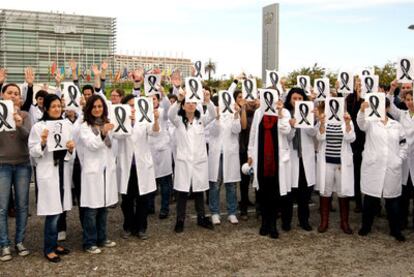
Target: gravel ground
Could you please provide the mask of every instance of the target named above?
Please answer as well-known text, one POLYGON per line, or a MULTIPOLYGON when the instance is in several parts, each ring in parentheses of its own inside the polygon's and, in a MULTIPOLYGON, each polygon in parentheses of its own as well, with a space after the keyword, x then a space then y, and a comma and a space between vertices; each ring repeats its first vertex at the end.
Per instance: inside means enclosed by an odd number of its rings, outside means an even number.
MULTIPOLYGON (((58 264, 48 263, 42 255, 43 231, 43 218, 35 216, 34 193, 31 191, 31 209, 32 215, 29 220, 25 244, 33 253, 25 258, 14 255, 12 262, 0 263, 0 276, 121 276, 303 276, 414 276, 414 265, 412 256, 414 252, 414 235, 411 229, 404 232, 408 241, 404 243, 398 243, 388 235, 387 220, 382 216, 375 220, 373 231, 368 237, 343 234, 339 228, 339 212, 331 212, 330 228, 327 233, 319 234, 316 230, 319 219, 317 204, 311 206, 311 222, 315 230, 307 233, 297 227, 297 218, 292 223, 293 228, 288 234, 280 230, 280 237, 276 240, 258 235, 259 222, 255 217, 254 212, 250 213, 248 221, 240 221, 240 225, 234 226, 225 221, 225 215, 222 216, 222 224, 211 231, 199 228, 196 224, 192 200, 188 205, 189 213, 184 232, 178 235, 173 232, 175 220, 174 203, 172 207, 173 214, 167 219, 161 221, 154 215, 149 217, 149 240, 143 241, 135 237, 126 240, 121 238, 122 214, 120 208, 110 209, 108 223, 109 238, 117 242, 118 246, 111 249, 105 249, 101 255, 92 255, 82 251, 81 242, 81 232, 76 206, 68 215, 68 240, 63 244, 72 250, 71 254, 62 258, 62 262, 58 264)), ((360 224, 360 214, 351 213, 351 226, 357 231, 360 224)), ((14 235, 14 220, 11 220, 10 233, 14 235)), ((222 212, 225 206, 222 202, 222 212)))

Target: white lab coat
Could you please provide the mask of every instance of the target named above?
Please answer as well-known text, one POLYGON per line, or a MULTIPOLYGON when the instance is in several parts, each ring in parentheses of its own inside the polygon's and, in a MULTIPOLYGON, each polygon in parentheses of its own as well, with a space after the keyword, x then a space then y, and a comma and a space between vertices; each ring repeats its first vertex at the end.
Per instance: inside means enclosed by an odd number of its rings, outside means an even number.
MULTIPOLYGON (((291 117, 289 111, 285 109, 282 110, 283 117, 278 119, 278 154, 279 156, 277 162, 278 166, 279 184, 279 189, 281 197, 291 191, 291 168, 290 151, 288 138, 291 128, 289 121, 291 117)), ((258 108, 255 112, 253 120, 251 127, 249 140, 248 151, 248 157, 252 158, 253 162, 254 175, 253 178, 253 187, 259 190, 260 189, 257 176, 258 145, 259 125, 264 115, 262 109, 258 108)))
MULTIPOLYGON (((116 172, 115 157, 113 154, 112 149, 107 147, 101 137, 101 134, 95 135, 92 130, 93 129, 85 122, 80 126, 79 139, 80 143, 78 149, 79 157, 82 169, 81 172, 81 207, 96 208, 108 207, 117 203, 118 201, 118 195, 116 179, 116 172)), ((112 134, 108 134, 112 142, 112 134)))
MULTIPOLYGON (((301 133, 301 140, 300 140, 302 152, 302 159, 306 180, 308 187, 316 184, 316 161, 315 144, 314 139, 318 131, 319 125, 317 124, 314 128, 304 129, 300 129, 301 133)), ((291 163, 292 175, 292 188, 298 188, 299 178, 299 162, 298 151, 293 148, 293 139, 296 132, 296 128, 292 128, 290 133, 288 137, 289 141, 291 163)))
POLYGON ((43 112, 37 105, 33 105, 33 103, 30 107, 29 111, 29 115, 32 123, 32 126, 40 120, 43 116, 43 112))
POLYGON ((400 196, 402 191, 402 166, 403 162, 407 157, 408 146, 406 142, 405 132, 401 124, 389 118, 385 126, 381 121, 365 121, 365 114, 360 111, 357 116, 357 123, 360 129, 366 133, 366 137, 364 149, 362 154, 361 177, 361 192, 374 197, 394 198, 400 196))
MULTIPOLYGON (((354 179, 353 158, 353 154, 351 144, 356 138, 353 124, 351 121, 351 129, 350 133, 346 132, 346 125, 344 122, 342 125, 343 138, 341 148, 341 191, 336 193, 349 197, 354 196, 354 179)), ((323 135, 320 132, 318 128, 317 135, 317 139, 319 142, 317 158, 317 181, 315 189, 321 191, 325 191, 326 171, 326 157, 325 153, 326 145, 326 129, 323 135)))
MULTIPOLYGON (((59 167, 54 165, 53 152, 49 152, 46 147, 42 150, 41 143, 41 135, 43 130, 47 128, 45 121, 40 121, 32 127, 29 137, 29 152, 36 165, 36 180, 38 189, 37 204, 37 214, 41 216, 54 215, 60 214, 64 211, 70 210, 72 207, 72 196, 71 191, 72 177, 73 163, 69 162, 73 159, 73 155, 67 152, 64 164, 64 184, 63 188, 64 194, 62 203, 61 199, 59 179, 59 167)), ((71 128, 69 123, 66 128, 71 128)))
POLYGON ((118 136, 114 133, 114 137, 118 144, 117 166, 116 164, 117 171, 118 189, 121 194, 127 194, 133 156, 135 156, 136 174, 137 172, 138 182, 139 194, 144 195, 152 192, 156 190, 156 187, 153 158, 151 154, 149 142, 150 137, 159 134, 152 131, 152 125, 150 124, 141 125, 135 124, 132 130, 132 134, 128 136, 118 136))
POLYGON ((169 114, 169 118, 171 122, 176 128, 177 155, 175 162, 174 190, 184 192, 189 192, 191 187, 194 192, 200 192, 209 189, 208 174, 208 162, 205 135, 205 126, 211 122, 216 116, 215 106, 210 102, 207 106, 209 112, 207 116, 202 116, 198 119, 194 118, 192 124, 187 123, 187 128, 182 121, 182 117, 177 114, 180 106, 180 103, 175 103, 170 107, 169 114))
POLYGON ((391 106, 390 113, 396 121, 400 122, 403 127, 405 133, 408 146, 408 157, 403 161, 402 168, 402 184, 405 185, 407 184, 409 174, 410 174, 412 183, 414 184, 414 117, 411 117, 408 110, 400 110, 394 105, 394 101, 393 97, 390 97, 391 106))
POLYGON ((208 157, 209 171, 209 181, 214 182, 218 182, 220 159, 220 155, 223 154, 223 183, 232 183, 241 181, 239 155, 239 135, 241 128, 240 119, 235 119, 233 114, 229 115, 222 115, 219 120, 215 119, 212 124, 212 128, 210 130, 210 140, 208 157))

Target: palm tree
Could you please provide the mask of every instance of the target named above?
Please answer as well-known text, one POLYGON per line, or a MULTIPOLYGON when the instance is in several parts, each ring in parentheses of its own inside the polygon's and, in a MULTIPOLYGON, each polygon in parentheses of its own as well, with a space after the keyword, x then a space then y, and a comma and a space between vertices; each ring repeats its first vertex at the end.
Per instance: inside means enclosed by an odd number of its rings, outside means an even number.
POLYGON ((208 63, 205 64, 205 72, 209 73, 208 74, 208 81, 212 80, 211 79, 211 74, 214 73, 215 73, 216 69, 216 64, 209 59, 208 63))

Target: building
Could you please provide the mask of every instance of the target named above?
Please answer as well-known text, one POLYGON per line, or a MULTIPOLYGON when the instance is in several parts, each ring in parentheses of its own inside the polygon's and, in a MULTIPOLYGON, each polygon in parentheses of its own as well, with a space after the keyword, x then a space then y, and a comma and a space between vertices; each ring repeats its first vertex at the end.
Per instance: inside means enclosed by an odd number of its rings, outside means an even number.
POLYGON ((150 70, 155 68, 159 68, 164 74, 168 75, 175 69, 179 69, 181 72, 183 77, 191 76, 191 69, 193 65, 190 59, 180 58, 166 57, 146 56, 124 55, 115 55, 115 72, 121 72, 124 78, 128 71, 132 71, 138 67, 142 67, 146 70, 150 70))
POLYGON ((24 79, 24 67, 31 66, 35 69, 37 82, 47 82, 54 78, 50 74, 58 70, 67 77, 71 75, 68 62, 71 58, 77 60, 79 75, 91 74, 88 70, 92 64, 100 64, 102 60, 107 59, 111 68, 114 64, 114 54, 116 50, 116 19, 109 17, 101 17, 59 13, 53 13, 13 10, 0 10, 0 66, 8 69, 8 82, 22 83, 24 79))
POLYGON ((279 4, 272 4, 267 6, 263 7, 262 23, 262 80, 265 80, 266 74, 266 70, 279 70, 279 4))

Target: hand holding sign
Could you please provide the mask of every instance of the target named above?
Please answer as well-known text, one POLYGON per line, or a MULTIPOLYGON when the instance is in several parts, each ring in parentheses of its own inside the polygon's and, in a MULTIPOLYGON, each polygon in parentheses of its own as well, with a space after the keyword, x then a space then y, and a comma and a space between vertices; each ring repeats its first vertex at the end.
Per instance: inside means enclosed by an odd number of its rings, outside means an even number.
POLYGON ((414 80, 414 59, 408 58, 401 58, 396 66, 397 74, 397 79, 399 83, 412 83, 414 80))
POLYGON ((295 104, 295 110, 294 114, 295 122, 295 128, 313 128, 314 124, 314 103, 311 101, 297 101, 295 104))
POLYGON ((67 149, 67 143, 70 139, 71 132, 71 128, 67 125, 67 121, 65 120, 52 120, 50 121, 46 121, 46 129, 49 130, 47 134, 47 141, 48 151, 50 152, 62 150, 67 149))
POLYGON ((14 105, 12 101, 10 100, 0 100, 0 132, 5 131, 7 132, 16 130, 16 123, 14 119, 14 105))

